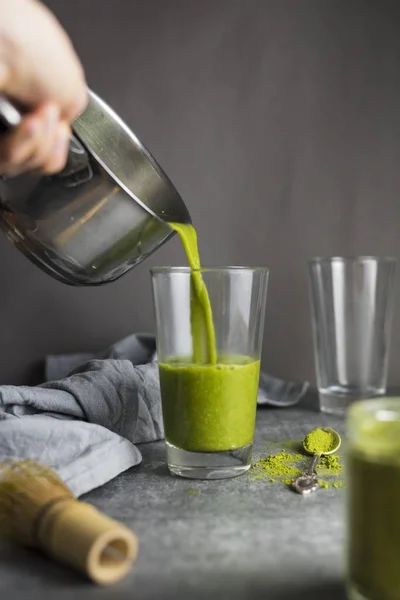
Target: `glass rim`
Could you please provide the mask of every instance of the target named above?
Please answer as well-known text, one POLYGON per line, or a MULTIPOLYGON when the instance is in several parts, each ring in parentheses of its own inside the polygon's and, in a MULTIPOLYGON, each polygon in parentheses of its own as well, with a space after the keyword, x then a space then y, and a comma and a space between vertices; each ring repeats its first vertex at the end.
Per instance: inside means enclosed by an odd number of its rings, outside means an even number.
POLYGON ((208 272, 264 272, 269 273, 269 267, 253 266, 217 266, 213 267, 203 266, 198 269, 193 269, 188 266, 158 266, 150 269, 151 274, 164 273, 188 273, 199 272, 203 273, 208 272))
POLYGON ((392 256, 384 256, 362 255, 357 256, 347 255, 343 256, 336 255, 332 256, 318 256, 308 259, 308 264, 333 263, 335 262, 340 263, 362 263, 369 262, 384 263, 388 263, 393 264, 397 262, 397 258, 392 256))
POLYGON ((382 397, 360 400, 354 403, 349 409, 349 419, 353 421, 369 417, 374 419, 377 421, 396 421, 400 420, 400 396, 380 396, 382 397))

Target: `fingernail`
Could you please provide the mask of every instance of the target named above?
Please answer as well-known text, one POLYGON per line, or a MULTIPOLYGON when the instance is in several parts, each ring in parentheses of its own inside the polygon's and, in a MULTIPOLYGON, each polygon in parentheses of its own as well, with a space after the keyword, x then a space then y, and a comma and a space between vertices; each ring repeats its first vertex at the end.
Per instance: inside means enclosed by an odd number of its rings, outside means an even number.
POLYGON ((45 117, 45 122, 44 126, 46 134, 51 134, 58 122, 60 114, 58 107, 54 105, 50 105, 46 108, 45 117))

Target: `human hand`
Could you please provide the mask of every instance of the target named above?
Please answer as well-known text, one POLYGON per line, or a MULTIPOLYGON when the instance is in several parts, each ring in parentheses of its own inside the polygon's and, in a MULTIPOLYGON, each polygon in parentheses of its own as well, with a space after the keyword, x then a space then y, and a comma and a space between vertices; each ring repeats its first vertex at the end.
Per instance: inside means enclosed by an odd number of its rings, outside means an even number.
POLYGON ((58 172, 64 167, 67 156, 70 133, 70 124, 85 107, 87 100, 87 91, 83 69, 67 35, 50 11, 38 0, 0 0, 0 93, 14 100, 26 108, 27 112, 19 125, 0 139, 0 174, 14 175, 27 170, 37 170, 48 174, 58 172))

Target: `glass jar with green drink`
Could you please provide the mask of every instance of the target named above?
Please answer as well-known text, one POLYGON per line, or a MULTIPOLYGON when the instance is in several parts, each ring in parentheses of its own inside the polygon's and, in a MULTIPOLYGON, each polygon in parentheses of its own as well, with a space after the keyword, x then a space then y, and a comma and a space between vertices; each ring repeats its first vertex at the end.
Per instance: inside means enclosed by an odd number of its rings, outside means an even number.
POLYGON ((251 465, 267 287, 268 270, 264 268, 235 267, 194 269, 187 267, 159 268, 151 270, 157 329, 157 348, 168 466, 171 473, 185 477, 214 479, 240 475, 249 469, 251 465))
POLYGON ((400 600, 400 444, 400 398, 382 398, 378 400, 368 400, 354 404, 349 410, 347 428, 348 441, 346 478, 347 482, 347 574, 350 600, 400 600))

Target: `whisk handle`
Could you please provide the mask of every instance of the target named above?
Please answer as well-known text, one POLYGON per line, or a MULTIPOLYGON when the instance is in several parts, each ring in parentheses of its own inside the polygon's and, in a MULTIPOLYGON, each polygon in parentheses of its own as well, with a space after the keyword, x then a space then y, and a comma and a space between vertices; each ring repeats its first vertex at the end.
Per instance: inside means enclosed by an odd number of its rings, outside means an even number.
POLYGON ((61 502, 51 506, 42 518, 38 532, 38 539, 42 548, 54 558, 84 573, 97 584, 107 585, 117 581, 127 574, 136 558, 138 550, 138 542, 136 536, 130 529, 101 513, 94 507, 88 504, 77 500, 72 499, 68 502, 61 502))

